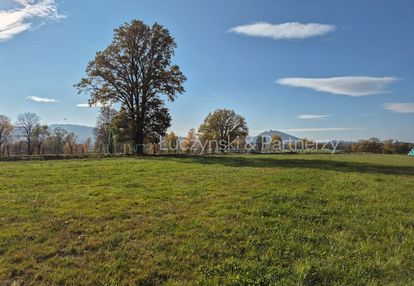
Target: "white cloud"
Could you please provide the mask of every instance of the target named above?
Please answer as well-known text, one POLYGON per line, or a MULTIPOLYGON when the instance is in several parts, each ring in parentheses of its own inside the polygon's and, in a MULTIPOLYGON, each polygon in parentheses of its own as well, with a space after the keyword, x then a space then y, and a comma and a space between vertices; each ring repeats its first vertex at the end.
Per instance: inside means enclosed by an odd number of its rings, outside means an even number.
POLYGON ((317 78, 286 78, 278 79, 276 83, 287 86, 309 88, 317 91, 326 92, 334 94, 353 96, 364 96, 388 92, 387 91, 386 87, 398 80, 396 77, 378 77, 356 76, 349 76, 347 77, 317 78))
POLYGON ((0 10, 0 42, 9 40, 18 34, 33 29, 42 24, 48 21, 57 21, 66 17, 59 13, 54 0, 14 0, 14 2, 19 4, 19 7, 9 10, 0 10))
MULTIPOLYGON (((80 104, 75 105, 78 107, 84 108, 88 108, 90 107, 88 103, 82 103, 80 104)), ((96 104, 91 107, 102 107, 103 105, 99 103, 96 104)))
POLYGON ((414 103, 385 103, 383 107, 387 110, 398 113, 414 113, 414 103))
POLYGON ((271 38, 275 40, 288 39, 303 39, 317 36, 321 36, 331 32, 336 29, 335 25, 312 23, 304 23, 292 22, 280 24, 272 24, 264 22, 258 22, 253 24, 237 26, 229 30, 232 32, 249 36, 262 37, 271 38))
POLYGON ((363 130, 366 128, 358 127, 331 127, 327 128, 301 128, 287 129, 283 129, 279 131, 286 132, 319 132, 338 131, 348 131, 363 130))
POLYGON ((59 101, 55 99, 42 97, 34 96, 28 96, 27 99, 34 102, 39 103, 55 103, 59 102, 59 101))
POLYGON ((325 115, 309 114, 302 114, 304 115, 300 115, 296 118, 300 119, 304 119, 306 120, 313 119, 321 119, 326 118, 332 116, 330 115, 325 115))

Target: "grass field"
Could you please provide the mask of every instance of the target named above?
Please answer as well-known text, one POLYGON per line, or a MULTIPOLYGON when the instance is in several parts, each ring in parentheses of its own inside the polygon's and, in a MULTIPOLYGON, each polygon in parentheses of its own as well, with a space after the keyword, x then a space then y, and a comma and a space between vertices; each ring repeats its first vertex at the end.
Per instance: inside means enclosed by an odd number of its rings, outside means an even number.
POLYGON ((414 158, 394 155, 248 155, 232 156, 174 158, 156 157, 53 161, 9 162, 0 163, 0 285, 157 285, 161 284, 174 285, 247 285, 414 285, 414 158))

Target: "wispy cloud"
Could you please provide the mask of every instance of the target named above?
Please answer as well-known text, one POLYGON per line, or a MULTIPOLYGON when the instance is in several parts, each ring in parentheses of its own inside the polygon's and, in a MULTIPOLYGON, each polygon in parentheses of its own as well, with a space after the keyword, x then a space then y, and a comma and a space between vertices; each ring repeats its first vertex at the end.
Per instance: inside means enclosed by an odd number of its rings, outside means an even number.
POLYGON ((347 77, 317 78, 286 78, 278 79, 276 83, 287 86, 309 88, 318 91, 350 96, 364 96, 388 92, 387 87, 399 79, 395 77, 378 77, 356 76, 349 76, 347 77))
POLYGON ((301 128, 287 129, 283 129, 279 131, 286 132, 319 132, 338 131, 348 131, 363 130, 367 128, 359 127, 331 127, 327 128, 301 128))
POLYGON ((35 28, 48 21, 57 21, 66 17, 59 13, 54 0, 13 0, 19 6, 14 9, 8 10, 0 10, 0 42, 9 40, 18 34, 35 28))
POLYGON ((34 102, 39 103, 55 103, 59 102, 58 100, 50 98, 34 96, 28 96, 27 99, 34 102))
POLYGON ((414 103, 385 103, 383 107, 387 110, 398 113, 414 113, 414 103))
POLYGON ((272 24, 264 22, 258 22, 253 24, 237 26, 230 29, 229 31, 232 32, 249 36, 261 37, 270 38, 275 40, 290 39, 303 39, 317 36, 321 36, 331 32, 335 30, 336 26, 327 24, 311 23, 305 23, 291 22, 279 24, 272 24))
MULTIPOLYGON (((78 104, 75 106, 82 108, 88 108, 90 107, 89 104, 87 103, 80 103, 82 104, 78 104)), ((92 106, 91 107, 102 107, 103 105, 99 103, 96 104, 92 106)))
POLYGON ((321 119, 329 117, 331 117, 331 115, 326 115, 310 114, 302 114, 304 115, 300 115, 296 118, 301 119, 309 120, 316 119, 321 119))

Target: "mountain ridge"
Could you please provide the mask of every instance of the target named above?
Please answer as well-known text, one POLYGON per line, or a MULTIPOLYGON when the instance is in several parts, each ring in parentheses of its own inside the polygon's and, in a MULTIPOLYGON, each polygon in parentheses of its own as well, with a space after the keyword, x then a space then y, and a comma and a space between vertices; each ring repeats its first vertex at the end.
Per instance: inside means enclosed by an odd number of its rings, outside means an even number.
POLYGON ((261 133, 257 136, 256 137, 256 138, 260 136, 270 136, 268 137, 279 136, 282 140, 283 141, 289 141, 289 140, 293 141, 297 141, 301 140, 299 137, 293 136, 289 134, 279 131, 275 130, 269 130, 261 133))

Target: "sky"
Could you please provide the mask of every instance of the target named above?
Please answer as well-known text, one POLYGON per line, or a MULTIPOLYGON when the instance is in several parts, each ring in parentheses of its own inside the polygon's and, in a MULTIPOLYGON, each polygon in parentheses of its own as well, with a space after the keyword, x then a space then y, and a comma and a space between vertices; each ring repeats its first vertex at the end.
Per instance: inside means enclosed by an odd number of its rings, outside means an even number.
POLYGON ((171 103, 167 103, 173 119, 171 130, 184 136, 190 128, 198 128, 208 113, 218 108, 234 109, 237 113, 245 117, 252 136, 266 130, 278 130, 300 137, 323 139, 354 140, 373 137, 388 138, 414 142, 414 1, 410 0, 313 0, 247 0, 205 1, 183 0, 0 0, 0 113, 15 120, 18 114, 24 112, 36 112, 46 124, 77 124, 94 126, 99 109, 85 107, 89 96, 78 94, 73 86, 84 76, 87 63, 94 58, 96 52, 104 49, 112 41, 113 29, 136 18, 150 24, 157 22, 168 28, 178 45, 174 59, 188 79, 185 84, 186 92, 171 103))

